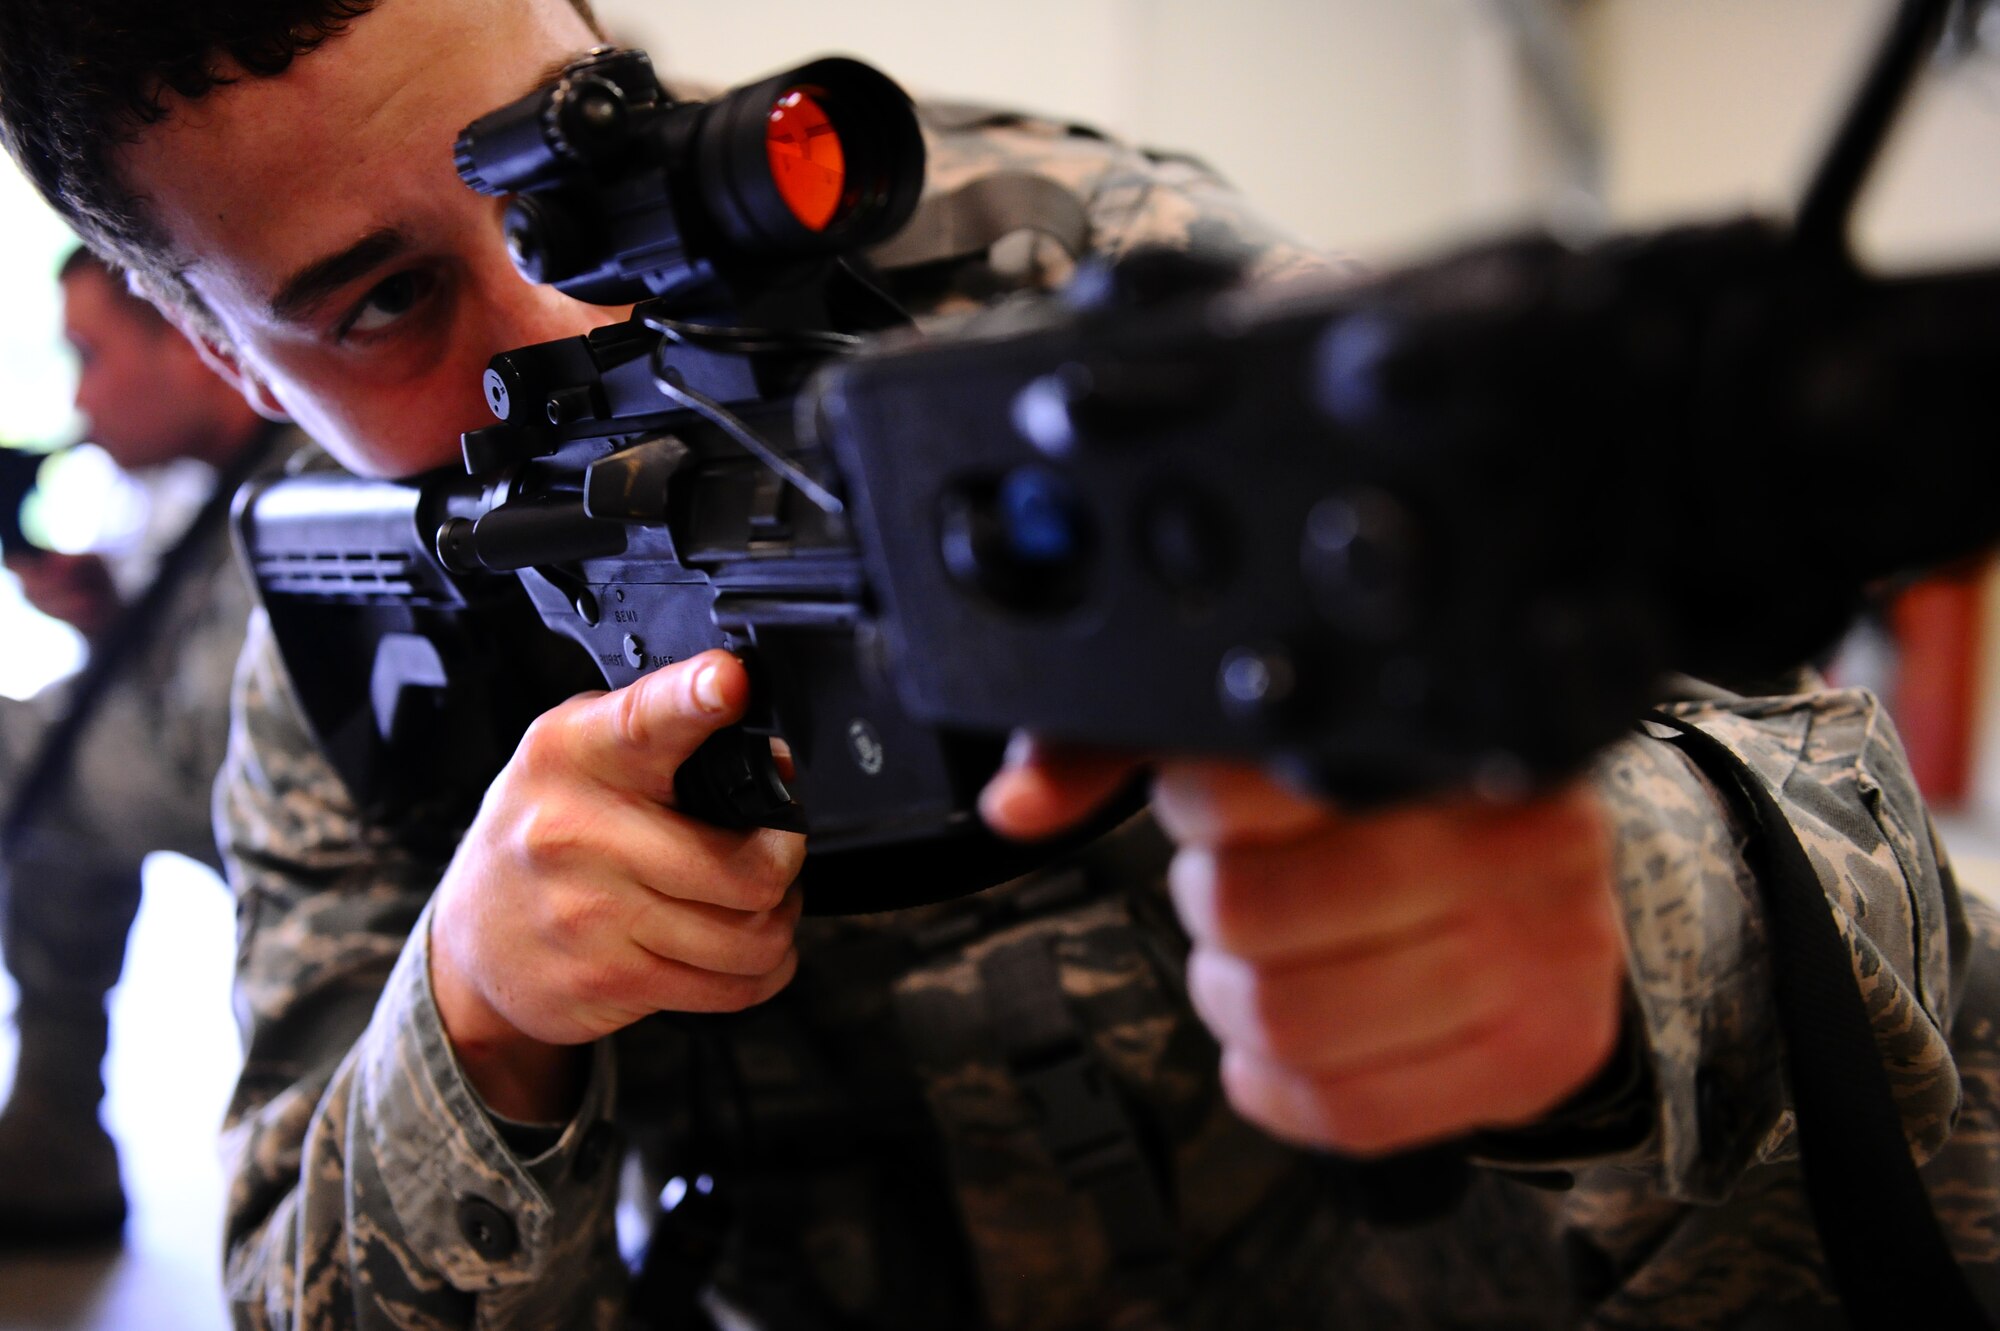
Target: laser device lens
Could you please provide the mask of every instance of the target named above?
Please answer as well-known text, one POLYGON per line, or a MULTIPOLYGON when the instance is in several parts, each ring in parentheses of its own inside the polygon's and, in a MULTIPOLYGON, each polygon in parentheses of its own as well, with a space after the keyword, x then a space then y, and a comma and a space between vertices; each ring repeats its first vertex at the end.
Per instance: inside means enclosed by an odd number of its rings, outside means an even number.
POLYGON ((770 110, 766 140, 772 176, 785 203, 802 225, 816 232, 825 230, 837 216, 846 186, 846 164, 840 136, 826 110, 809 93, 794 89, 781 96, 770 110))

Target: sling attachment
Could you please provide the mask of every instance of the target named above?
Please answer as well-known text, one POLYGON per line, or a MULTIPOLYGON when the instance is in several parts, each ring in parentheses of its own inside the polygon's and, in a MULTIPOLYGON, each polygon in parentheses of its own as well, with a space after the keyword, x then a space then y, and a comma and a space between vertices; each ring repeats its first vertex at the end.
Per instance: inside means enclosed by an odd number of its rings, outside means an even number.
POLYGON ((1010 1072, 1032 1103, 1039 1135, 1073 1193, 1090 1199, 1099 1216, 1116 1279, 1128 1293, 1155 1302, 1171 1302, 1185 1292, 1172 1199, 1156 1152, 1148 1150, 1140 1126, 1068 1005, 1053 938, 1037 932, 995 948, 978 961, 992 1022, 1010 1072))
POLYGON ((1938 1331, 1992 1327, 1951 1252, 1911 1156, 1852 964, 1818 875, 1764 779, 1718 739, 1670 713, 1654 712, 1649 718, 1678 733, 1678 746, 1724 795, 1751 832, 1749 855, 1762 891, 1771 941, 1776 1007, 1796 1119, 1803 1179, 1832 1282, 1851 1324, 1857 1327, 1920 1326, 1938 1331))

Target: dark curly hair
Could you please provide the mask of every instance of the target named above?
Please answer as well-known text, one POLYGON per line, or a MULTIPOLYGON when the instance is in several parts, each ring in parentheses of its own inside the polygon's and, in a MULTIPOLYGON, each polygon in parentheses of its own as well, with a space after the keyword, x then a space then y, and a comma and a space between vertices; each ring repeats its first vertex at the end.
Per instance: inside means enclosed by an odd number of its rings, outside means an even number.
MULTIPOLYGON (((0 141, 46 200, 96 253, 134 274, 153 298, 175 303, 213 330, 211 318, 179 272, 183 261, 121 180, 114 166, 115 151, 145 128, 166 118, 168 96, 192 101, 241 78, 275 77, 374 8, 380 0, 215 0, 162 4, 157 0, 0 0, 0 141)), ((569 0, 588 22, 595 23, 588 0, 569 0)))

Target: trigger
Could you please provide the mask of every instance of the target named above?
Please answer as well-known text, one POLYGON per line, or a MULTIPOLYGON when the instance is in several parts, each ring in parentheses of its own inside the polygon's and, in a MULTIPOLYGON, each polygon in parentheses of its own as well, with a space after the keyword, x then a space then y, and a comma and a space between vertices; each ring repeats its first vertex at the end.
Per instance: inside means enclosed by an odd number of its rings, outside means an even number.
POLYGON ((675 790, 678 807, 690 815, 717 826, 733 828, 765 827, 798 832, 806 831, 802 810, 793 799, 774 758, 769 740, 735 726, 716 732, 682 763, 675 776, 675 790))

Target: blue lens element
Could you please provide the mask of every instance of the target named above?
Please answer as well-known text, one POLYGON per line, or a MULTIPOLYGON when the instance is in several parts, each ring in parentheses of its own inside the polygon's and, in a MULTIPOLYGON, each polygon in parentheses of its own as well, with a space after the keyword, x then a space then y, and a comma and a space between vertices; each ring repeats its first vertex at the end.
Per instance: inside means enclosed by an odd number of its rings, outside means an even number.
POLYGON ((1000 487, 998 509, 1008 553, 1024 564, 1047 566, 1069 564, 1083 554, 1084 536, 1081 508, 1075 489, 1059 475, 1041 468, 1021 467, 1007 476, 1000 487))

